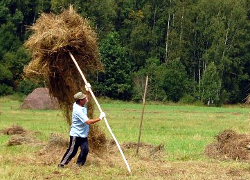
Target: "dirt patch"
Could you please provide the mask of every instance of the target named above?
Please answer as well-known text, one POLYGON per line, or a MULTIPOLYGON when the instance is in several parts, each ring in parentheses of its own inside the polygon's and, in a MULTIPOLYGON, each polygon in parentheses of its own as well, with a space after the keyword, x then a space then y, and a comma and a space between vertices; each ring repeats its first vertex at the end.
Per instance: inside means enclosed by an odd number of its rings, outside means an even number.
POLYGON ((226 159, 239 160, 249 160, 249 150, 250 136, 245 134, 239 134, 232 130, 224 130, 217 135, 216 138, 217 141, 210 144, 205 148, 205 154, 209 157, 217 159, 226 160, 226 159))

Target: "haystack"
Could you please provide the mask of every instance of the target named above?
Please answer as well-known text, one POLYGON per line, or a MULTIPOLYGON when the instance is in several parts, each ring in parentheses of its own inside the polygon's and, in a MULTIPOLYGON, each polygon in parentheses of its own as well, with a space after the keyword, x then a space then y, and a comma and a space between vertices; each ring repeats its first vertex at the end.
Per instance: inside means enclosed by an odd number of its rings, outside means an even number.
POLYGON ((239 160, 249 160, 249 150, 250 136, 245 134, 239 134, 232 130, 225 130, 221 132, 216 136, 217 142, 210 143, 205 149, 205 153, 207 156, 212 158, 226 160, 224 159, 239 160))
POLYGON ((22 109, 59 109, 59 105, 58 100, 54 97, 50 96, 48 88, 38 88, 33 91, 33 92, 28 95, 21 106, 22 109))
MULTIPOLYGON (((68 123, 71 124, 71 119, 72 105, 74 100, 73 97, 76 92, 81 91, 85 92, 84 83, 75 65, 69 56, 69 52, 71 52, 77 61, 80 68, 87 78, 92 74, 103 69, 102 63, 99 60, 99 54, 97 46, 97 36, 93 29, 90 26, 87 19, 83 18, 75 12, 72 6, 68 10, 64 10, 61 14, 57 15, 51 13, 49 14, 41 14, 34 25, 30 28, 33 32, 29 39, 25 42, 25 46, 30 50, 32 56, 32 60, 24 70, 26 77, 39 82, 46 82, 50 94, 58 99, 60 107, 63 110, 68 123)), ((88 116, 93 119, 93 102, 88 102, 88 116)), ((95 132, 89 131, 94 134, 100 134, 95 132)))
POLYGON ((250 104, 250 94, 249 94, 246 99, 246 103, 249 104, 250 104))
POLYGON ((1 133, 7 135, 11 135, 22 134, 27 132, 24 128, 18 125, 11 125, 13 126, 0 130, 1 133))
POLYGON ((78 61, 79 66, 85 75, 95 72, 102 69, 102 65, 98 58, 99 56, 97 45, 97 35, 91 28, 87 20, 83 18, 74 11, 73 7, 68 8, 70 9, 63 11, 60 15, 50 14, 41 14, 36 23, 30 28, 33 32, 29 39, 25 42, 25 46, 29 49, 32 55, 32 60, 26 68, 24 69, 26 77, 39 81, 46 81, 50 94, 57 98, 61 107, 64 108, 65 114, 70 125, 71 114, 70 116, 73 100, 73 95, 84 88, 84 83, 69 55, 70 51, 78 61))

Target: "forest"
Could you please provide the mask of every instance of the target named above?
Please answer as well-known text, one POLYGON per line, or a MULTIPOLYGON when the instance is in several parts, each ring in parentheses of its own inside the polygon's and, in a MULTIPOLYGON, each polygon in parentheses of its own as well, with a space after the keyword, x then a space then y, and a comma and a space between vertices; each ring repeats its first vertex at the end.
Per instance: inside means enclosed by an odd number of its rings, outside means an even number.
POLYGON ((1 0, 0 5, 0 96, 16 93, 27 94, 37 87, 46 86, 46 82, 42 83, 37 83, 25 78, 23 74, 23 69, 31 60, 30 53, 24 48, 23 44, 30 36, 29 26, 35 23, 41 13, 50 13, 59 14, 64 9, 72 5, 81 16, 88 19, 92 27, 98 35, 98 43, 100 60, 106 69, 93 75, 89 79, 94 91, 97 95, 114 99, 140 101, 143 94, 146 76, 150 77, 149 82, 147 99, 153 101, 192 103, 199 102, 206 105, 217 105, 243 103, 250 92, 250 0, 138 0, 8 0, 1 0))

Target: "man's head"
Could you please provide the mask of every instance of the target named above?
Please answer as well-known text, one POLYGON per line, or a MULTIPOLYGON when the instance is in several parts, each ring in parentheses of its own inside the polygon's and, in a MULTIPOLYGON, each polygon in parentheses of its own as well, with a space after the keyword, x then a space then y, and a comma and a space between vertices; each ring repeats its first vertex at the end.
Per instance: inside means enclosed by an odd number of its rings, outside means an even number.
POLYGON ((82 106, 84 106, 88 101, 87 97, 84 93, 80 92, 76 93, 74 96, 74 100, 75 98, 76 103, 82 106))

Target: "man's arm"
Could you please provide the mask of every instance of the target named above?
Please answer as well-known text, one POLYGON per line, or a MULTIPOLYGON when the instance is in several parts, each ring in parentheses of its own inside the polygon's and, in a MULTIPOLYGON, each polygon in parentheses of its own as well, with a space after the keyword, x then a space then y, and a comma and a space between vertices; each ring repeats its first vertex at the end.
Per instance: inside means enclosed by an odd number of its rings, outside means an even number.
POLYGON ((98 118, 96 119, 90 119, 85 122, 85 123, 89 125, 92 124, 93 124, 100 121, 102 119, 98 118))
POLYGON ((93 124, 102 120, 106 115, 104 112, 101 112, 99 118, 95 119, 90 119, 85 122, 85 123, 89 125, 89 124, 93 124))

